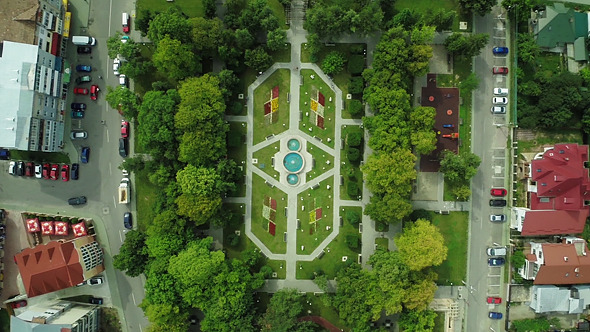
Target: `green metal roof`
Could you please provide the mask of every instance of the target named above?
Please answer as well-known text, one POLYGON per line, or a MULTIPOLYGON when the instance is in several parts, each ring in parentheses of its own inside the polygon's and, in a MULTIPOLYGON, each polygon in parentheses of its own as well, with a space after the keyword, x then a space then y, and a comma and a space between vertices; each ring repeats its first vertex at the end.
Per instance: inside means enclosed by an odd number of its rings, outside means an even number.
POLYGON ((574 59, 577 61, 587 61, 588 59, 588 54, 586 46, 586 40, 584 37, 580 37, 575 40, 574 45, 574 59))
POLYGON ((552 6, 546 6, 546 18, 539 18, 539 30, 537 36, 537 44, 542 47, 550 48, 564 46, 565 43, 573 43, 576 36, 575 32, 576 28, 575 20, 576 16, 573 10, 565 7, 562 3, 556 3, 552 6))

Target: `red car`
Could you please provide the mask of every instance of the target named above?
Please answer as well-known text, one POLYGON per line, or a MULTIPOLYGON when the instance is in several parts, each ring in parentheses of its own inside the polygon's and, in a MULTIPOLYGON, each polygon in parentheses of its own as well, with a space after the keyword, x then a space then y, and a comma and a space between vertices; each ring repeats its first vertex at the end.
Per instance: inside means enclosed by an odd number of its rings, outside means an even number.
POLYGON ((508 70, 509 71, 507 67, 493 67, 493 71, 492 69, 493 74, 508 74, 508 70))
POLYGON ((507 195, 507 190, 503 188, 492 188, 490 192, 492 196, 503 197, 507 195))
POLYGON ((25 176, 30 177, 34 176, 33 175, 34 164, 31 162, 27 162, 25 165, 25 176))
POLYGON ((100 90, 98 86, 96 85, 92 85, 90 91, 90 98, 93 100, 97 100, 98 93, 100 90))
POLYGON ((500 297, 487 297, 487 303, 490 304, 501 304, 502 300, 500 297))
POLYGON ((45 163, 42 167, 42 177, 45 179, 49 179, 50 165, 51 164, 45 163))
POLYGON ((129 134, 129 122, 122 120, 121 125, 121 137, 123 138, 127 138, 129 134))
POLYGON ((50 179, 52 180, 56 180, 58 179, 58 175, 59 165, 55 164, 54 163, 51 167, 50 174, 50 179))
POLYGON ((69 165, 65 164, 64 164, 61 169, 61 177, 64 182, 70 181, 69 180, 69 165))
POLYGON ((88 89, 84 88, 77 87, 73 89, 74 94, 76 94, 87 95, 88 93, 88 89))
POLYGON ((14 309, 23 307, 27 306, 27 302, 26 300, 23 300, 19 301, 10 303, 11 307, 14 309))

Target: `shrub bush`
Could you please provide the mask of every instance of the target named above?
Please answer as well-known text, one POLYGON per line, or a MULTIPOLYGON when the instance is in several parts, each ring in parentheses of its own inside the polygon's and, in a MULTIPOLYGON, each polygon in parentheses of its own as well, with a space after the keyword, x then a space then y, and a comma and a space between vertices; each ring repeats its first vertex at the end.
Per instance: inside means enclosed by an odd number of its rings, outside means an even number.
POLYGON ((240 241, 240 240, 239 236, 234 233, 233 233, 228 236, 229 244, 232 247, 234 247, 238 245, 240 241))
POLYGON ((352 116, 355 116, 361 114, 363 110, 362 104, 360 100, 354 99, 350 101, 349 112, 352 116))
POLYGON ((364 69, 365 65, 365 60, 363 56, 361 55, 353 55, 349 58, 348 67, 348 72, 352 75, 357 75, 362 73, 364 69))
POLYGON ((364 86, 364 81, 362 77, 360 76, 355 76, 357 77, 353 77, 349 80, 348 91, 351 94, 360 94, 363 92, 364 86))
POLYGON ((359 239, 358 235, 352 234, 346 236, 345 241, 349 248, 353 249, 357 249, 359 246, 359 239))
POLYGON ((360 158, 360 150, 356 148, 350 147, 347 150, 347 156, 350 162, 357 162, 360 158))
POLYGON ((230 110, 233 115, 237 115, 241 114, 244 108, 243 104, 241 102, 235 101, 237 102, 232 103, 230 110))
POLYGON ((359 194, 359 188, 356 182, 348 182, 347 188, 347 192, 350 197, 354 198, 358 196, 359 194))
POLYGON ((355 131, 347 134, 347 142, 348 146, 355 147, 357 147, 361 145, 362 137, 362 133, 357 131, 355 131))
POLYGON ((346 212, 345 216, 347 221, 351 224, 355 226, 361 221, 361 219, 360 215, 356 211, 350 210, 346 212))
POLYGON ((345 60, 343 55, 340 52, 334 51, 327 54, 322 63, 321 69, 324 73, 328 75, 332 75, 340 73, 344 68, 345 60))

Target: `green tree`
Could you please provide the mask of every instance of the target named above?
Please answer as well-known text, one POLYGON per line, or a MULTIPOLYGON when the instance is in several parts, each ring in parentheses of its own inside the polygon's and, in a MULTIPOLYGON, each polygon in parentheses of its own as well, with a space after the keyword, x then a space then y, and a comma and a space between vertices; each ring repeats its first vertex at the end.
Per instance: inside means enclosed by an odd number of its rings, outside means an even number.
POLYGON ((397 14, 394 17, 391 24, 394 26, 400 26, 404 28, 404 30, 412 30, 418 23, 422 21, 422 15, 421 13, 409 8, 404 8, 397 14))
POLYGON ((346 144, 349 146, 353 147, 357 147, 361 145, 362 141, 362 132, 360 131, 351 131, 353 132, 349 132, 346 136, 346 144))
POLYGON ((351 77, 348 87, 349 91, 348 92, 352 94, 359 94, 363 92, 364 86, 364 81, 362 77, 358 76, 354 77, 351 77))
POLYGON ((559 320, 557 318, 553 318, 549 320, 545 317, 539 317, 541 318, 518 320, 512 320, 512 326, 516 332, 542 332, 550 330, 552 327, 559 328, 560 326, 559 320))
POLYGON ((452 29, 453 20, 457 13, 451 10, 448 11, 444 9, 439 9, 435 11, 431 11, 424 15, 423 19, 426 25, 435 26, 437 32, 440 32, 452 29))
POLYGON ((429 332, 434 331, 435 323, 435 318, 437 317, 437 313, 431 310, 425 310, 419 311, 415 310, 403 311, 398 321, 399 326, 401 331, 408 332, 429 332))
POLYGON ((349 113, 353 116, 355 116, 361 114, 362 114, 363 108, 362 102, 361 101, 357 99, 354 99, 350 101, 349 109, 349 113))
POLYGON ((255 71, 258 72, 263 72, 267 70, 272 65, 273 61, 272 57, 261 47, 257 47, 256 49, 252 50, 249 49, 245 51, 245 56, 244 54, 245 61, 244 63, 255 71))
POLYGON ((165 158, 171 160, 177 160, 177 146, 178 146, 176 130, 174 124, 174 117, 176 112, 177 106, 180 101, 180 96, 176 90, 168 90, 167 92, 159 91, 149 91, 145 93, 138 115, 137 137, 138 143, 146 149, 146 152, 156 159, 165 158))
POLYGON ((493 6, 496 5, 496 1, 492 0, 459 0, 459 4, 463 10, 482 16, 490 12, 493 6))
POLYGON ((369 216, 374 220, 379 222, 395 224, 400 222, 409 215, 412 213, 412 205, 410 202, 408 197, 395 193, 389 193, 381 196, 378 195, 372 196, 370 202, 367 206, 364 213, 369 216))
POLYGON ((359 245, 359 236, 355 234, 347 234, 345 238, 345 242, 349 248, 354 249, 358 249, 359 245))
POLYGON ((457 198, 459 200, 464 201, 468 200, 471 195, 471 191, 469 185, 461 185, 453 187, 452 192, 457 198))
POLYGON ((350 162, 355 163, 359 160, 361 156, 360 154, 360 150, 356 148, 352 147, 348 147, 346 153, 347 151, 347 157, 350 162))
POLYGON ((202 71, 200 60, 191 50, 190 46, 183 44, 178 40, 171 39, 167 36, 164 36, 159 42, 156 50, 152 57, 153 63, 160 72, 165 73, 171 78, 178 81, 190 76, 195 76, 202 71))
POLYGON ((198 52, 203 54, 205 56, 212 56, 216 54, 219 46, 222 44, 223 40, 224 29, 223 22, 218 18, 207 19, 200 17, 196 17, 189 20, 192 26, 192 44, 198 52))
POLYGON ((113 266, 131 277, 136 277, 143 273, 149 259, 145 242, 146 234, 136 230, 132 230, 127 232, 123 243, 119 250, 119 253, 113 257, 113 266))
POLYGON ((410 269, 416 271, 432 266, 438 266, 446 259, 448 250, 444 242, 444 238, 437 227, 426 220, 418 219, 408 227, 406 227, 401 235, 395 241, 399 251, 401 258, 410 269))
POLYGON ((459 33, 454 33, 446 39, 444 43, 448 51, 453 54, 457 55, 461 55, 471 57, 479 55, 484 47, 486 46, 489 39, 489 35, 485 34, 475 34, 466 36, 466 35, 459 33))
POLYGON ((521 250, 516 250, 510 257, 511 264, 513 268, 518 269, 524 266, 526 258, 523 251, 521 250))
POLYGON ((219 196, 229 190, 233 184, 224 182, 217 170, 212 168, 198 167, 189 164, 182 170, 177 173, 177 181, 183 193, 203 197, 212 197, 219 196))
POLYGON ((416 158, 409 150, 399 149, 390 154, 386 153, 372 154, 361 168, 365 175, 368 188, 375 194, 396 193, 406 196, 412 191, 411 182, 417 178, 415 167, 416 158), (397 172, 390 172, 393 168, 397 172))
POLYGON ((179 306, 168 303, 161 303, 157 304, 151 304, 142 306, 147 318, 152 324, 149 328, 149 332, 183 332, 188 330, 189 321, 188 319, 189 315, 188 311, 182 310, 179 306))
POLYGON ((300 323, 297 321, 297 317, 303 312, 303 295, 294 289, 288 289, 284 288, 274 294, 270 300, 266 311, 260 319, 259 324, 261 327, 261 331, 278 332, 288 332, 295 331, 300 323))
POLYGON ((147 36, 148 31, 149 29, 149 25, 150 23, 157 14, 157 13, 153 12, 148 9, 144 9, 139 12, 134 22, 135 29, 140 31, 143 37, 147 36))
POLYGON ((269 31, 267 34, 267 40, 266 44, 268 49, 272 51, 276 51, 281 49, 285 49, 285 45, 287 41, 286 31, 282 29, 274 29, 276 30, 269 31))
POLYGON ((169 7, 166 11, 156 15, 150 23, 147 37, 157 45, 162 39, 167 36, 167 38, 180 41, 183 44, 190 44, 192 40, 192 28, 191 24, 180 10, 176 7, 169 7))
POLYGON ((307 48, 309 49, 310 57, 311 62, 317 62, 319 59, 319 55, 322 46, 319 35, 315 33, 310 33, 307 37, 307 48))
POLYGON ((416 131, 411 133, 411 140, 413 147, 414 145, 414 150, 416 154, 427 155, 436 149, 437 137, 436 132, 431 129, 429 130, 424 130, 416 131))
POLYGON ((345 61, 344 57, 342 53, 335 51, 333 51, 327 54, 322 63, 321 69, 328 75, 334 75, 340 73, 344 69, 345 61))
POLYGON ((536 59, 540 53, 540 48, 534 38, 532 34, 524 33, 519 33, 517 38, 517 42, 518 58, 521 61, 525 63, 534 64, 536 59))
POLYGON ((345 215, 347 221, 351 224, 355 226, 361 221, 361 216, 356 211, 352 210, 348 210, 345 215))
POLYGON ((348 66, 348 72, 352 75, 356 75, 361 74, 364 69, 365 65, 365 60, 364 56, 360 55, 353 55, 349 57, 348 66))
POLYGON ((213 19, 216 18, 216 1, 214 0, 204 0, 202 1, 205 12, 205 17, 209 19, 213 19))
POLYGON ((468 75, 469 76, 459 83, 459 88, 461 89, 462 93, 469 93, 474 90, 478 88, 479 84, 479 79, 476 74, 472 72, 468 75))
POLYGON ((237 89, 239 84, 239 79, 235 73, 232 70, 224 69, 218 73, 217 76, 219 80, 219 85, 222 90, 226 104, 230 99, 231 97, 237 89))
POLYGON ((138 105, 139 101, 137 96, 132 90, 125 87, 119 86, 115 88, 108 86, 107 89, 107 93, 105 98, 110 107, 114 109, 118 109, 122 111, 124 117, 129 119, 137 117, 137 113, 138 105))
POLYGON ((247 29, 243 28, 245 29, 239 29, 235 30, 235 37, 234 39, 238 48, 241 50, 245 50, 249 49, 253 46, 255 41, 254 37, 251 32, 247 29))
POLYGON ((460 183, 470 180, 476 173, 481 161, 479 157, 471 152, 463 149, 458 155, 449 150, 442 151, 442 157, 440 163, 441 166, 440 171, 444 173, 445 179, 451 182, 460 183))

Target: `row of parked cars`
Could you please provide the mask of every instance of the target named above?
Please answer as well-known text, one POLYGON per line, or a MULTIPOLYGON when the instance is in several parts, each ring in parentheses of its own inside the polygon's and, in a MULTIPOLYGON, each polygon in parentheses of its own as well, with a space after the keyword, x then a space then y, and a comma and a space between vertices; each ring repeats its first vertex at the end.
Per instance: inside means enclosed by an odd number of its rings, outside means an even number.
POLYGON ((39 179, 44 178, 42 179, 58 180, 61 172, 61 180, 65 182, 69 181, 70 179, 74 180, 78 180, 79 176, 79 163, 74 163, 70 168, 69 164, 58 165, 60 164, 51 164, 47 163, 35 165, 33 162, 15 161, 11 161, 9 165, 9 174, 18 176, 35 177, 39 179))

